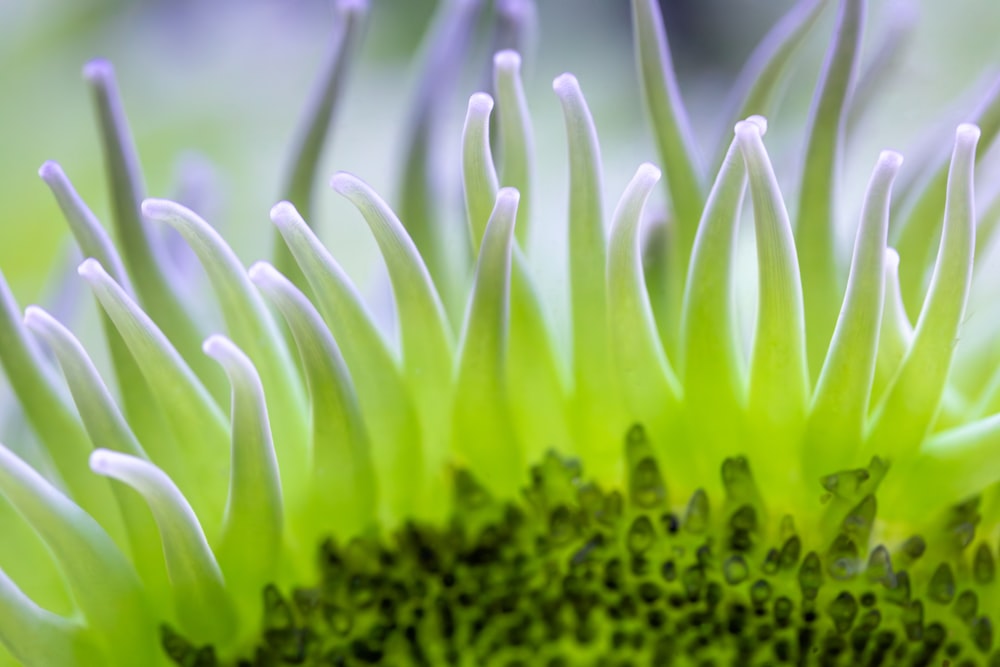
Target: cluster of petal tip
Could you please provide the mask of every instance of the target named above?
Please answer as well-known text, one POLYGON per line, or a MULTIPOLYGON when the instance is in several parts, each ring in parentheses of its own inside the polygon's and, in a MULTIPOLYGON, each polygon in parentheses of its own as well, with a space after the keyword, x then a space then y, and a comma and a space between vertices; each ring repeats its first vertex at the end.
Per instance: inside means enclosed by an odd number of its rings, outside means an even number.
POLYGON ((747 63, 725 120, 735 135, 704 168, 689 134, 660 15, 653 0, 632 2, 638 69, 666 182, 667 214, 645 211, 662 171, 642 164, 606 221, 598 134, 576 78, 560 75, 553 86, 564 113, 569 157, 568 274, 570 343, 560 348, 528 262, 533 180, 532 133, 515 50, 533 30, 530 2, 496 2, 492 91, 469 99, 461 156, 466 225, 448 226, 431 140, 484 2, 445 1, 432 33, 403 158, 398 215, 359 178, 340 172, 330 185, 360 211, 379 246, 393 290, 399 341, 377 326, 358 290, 306 222, 322 146, 362 32, 365 3, 342 0, 328 63, 294 146, 284 200, 271 210, 277 241, 274 260, 245 267, 217 232, 187 206, 146 198, 111 67, 95 61, 84 70, 96 102, 108 168, 115 244, 55 164, 40 169, 86 258, 77 271, 100 305, 111 374, 101 374, 82 344, 55 316, 35 306, 22 313, 1 281, 0 358, 34 437, 0 448, 3 542, 0 555, 0 638, 13 660, 30 665, 159 665, 161 623, 230 657, 245 648, 259 627, 261 589, 314 579, 313 552, 324 537, 369 535, 406 520, 441 521, 448 515, 453 471, 467 469, 497 498, 517 498, 530 465, 550 449, 581 458, 601 484, 620 485, 627 465, 621 445, 631 423, 642 423, 676 499, 698 488, 720 495, 719 464, 730 456, 746 456, 774 522, 793 507, 805 540, 826 540, 821 499, 849 469, 878 470, 861 481, 877 497, 886 535, 911 529, 922 517, 993 489, 1000 473, 1000 373, 992 373, 998 350, 965 350, 970 360, 953 359, 974 270, 1000 213, 988 213, 977 240, 972 176, 980 139, 991 143, 1000 127, 1000 87, 956 133, 951 156, 933 153, 908 176, 897 152, 880 154, 862 205, 851 257, 836 250, 835 231, 842 207, 836 187, 842 145, 893 54, 881 54, 867 70, 858 66, 865 0, 803 0, 775 27, 747 63), (767 112, 799 45, 828 6, 837 5, 837 27, 813 101, 794 215, 790 215, 764 144, 767 112), (224 334, 209 335, 182 291, 190 277, 161 252, 180 238, 194 253, 211 288, 224 334), (740 223, 747 199, 752 204, 757 297, 738 305, 740 223))

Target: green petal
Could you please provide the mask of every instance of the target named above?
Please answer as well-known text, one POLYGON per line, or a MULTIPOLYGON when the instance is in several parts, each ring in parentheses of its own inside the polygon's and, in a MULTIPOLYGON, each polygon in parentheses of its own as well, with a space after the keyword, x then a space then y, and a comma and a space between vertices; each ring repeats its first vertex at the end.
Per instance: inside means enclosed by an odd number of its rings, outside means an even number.
POLYGON ((478 254, 487 223, 491 215, 499 186, 490 146, 490 131, 489 118, 494 105, 493 98, 483 93, 477 93, 470 98, 463 133, 463 183, 467 220, 474 253, 478 254))
MULTIPOLYGON (((171 454, 178 448, 164 425, 164 417, 151 394, 141 373, 120 334, 104 313, 101 313, 101 323, 119 387, 127 387, 128 391, 121 392, 121 398, 130 426, 151 451, 158 462, 178 480, 179 467, 170 461, 178 458, 171 454)), ((78 195, 59 165, 53 162, 46 162, 40 169, 39 174, 52 191, 84 256, 96 258, 130 297, 136 299, 135 293, 118 253, 107 234, 94 215, 78 195)), ((217 388, 215 384, 209 384, 210 392, 217 388)))
POLYGON ((746 164, 753 204, 758 264, 758 300, 757 319, 751 356, 748 399, 748 413, 755 428, 772 435, 776 440, 768 446, 768 460, 787 467, 783 458, 790 455, 795 433, 804 418, 809 385, 805 348, 805 328, 801 285, 794 239, 782 196, 761 136, 761 127, 745 120, 736 125, 736 137, 746 164))
POLYGON ((670 437, 676 410, 681 397, 681 387, 660 343, 647 293, 644 288, 640 251, 640 223, 645 204, 660 177, 660 170, 647 163, 640 166, 625 190, 614 213, 607 262, 608 317, 611 348, 620 391, 623 395, 629 419, 642 423, 655 440, 665 441, 670 437))
POLYGON ((423 259, 401 223, 381 198, 363 182, 349 174, 341 173, 332 177, 331 186, 355 205, 364 216, 379 246, 388 270, 398 315, 404 375, 413 393, 424 440, 424 456, 430 466, 437 467, 443 463, 447 454, 445 447, 452 375, 453 341, 445 311, 423 259))
MULTIPOLYGON (((681 323, 681 352, 678 364, 682 373, 687 409, 700 427, 734 426, 745 406, 745 364, 735 320, 735 268, 740 213, 743 206, 747 184, 746 167, 737 142, 734 138, 707 200, 693 248, 686 284, 681 323)), ((754 116, 748 119, 766 133, 767 123, 763 117, 754 116)), ((734 435, 728 429, 713 439, 722 445, 734 435)))
POLYGON ((107 61, 98 60, 88 63, 84 70, 84 77, 91 86, 101 131, 105 161, 112 198, 112 219, 126 269, 133 282, 139 301, 154 320, 162 324, 168 337, 199 376, 204 377, 210 366, 200 353, 201 337, 191 317, 191 311, 181 302, 162 266, 156 250, 156 242, 142 217, 140 207, 145 191, 137 153, 127 122, 112 66, 107 61))
POLYGON ((49 667, 55 665, 70 667, 84 667, 103 663, 98 647, 85 635, 82 625, 56 615, 40 607, 24 594, 4 572, 0 571, 0 639, 16 660, 26 667, 49 667))
POLYGON ((856 238, 853 258, 845 296, 833 335, 814 393, 807 429, 805 445, 809 450, 807 477, 813 478, 851 466, 850 455, 860 442, 866 421, 877 355, 885 289, 885 261, 892 185, 902 163, 902 155, 885 150, 880 156, 870 181, 856 238))
POLYGON ((188 463, 195 483, 190 496, 204 522, 212 531, 220 524, 229 466, 228 455, 229 436, 224 417, 206 390, 163 333, 111 278, 95 259, 87 259, 78 269, 121 334, 142 371, 150 389, 164 411, 169 426, 188 463))
MULTIPOLYGON (((311 286, 318 308, 341 350, 358 392, 359 401, 375 448, 375 462, 388 465, 395 460, 426 461, 411 395, 403 379, 402 374, 381 332, 374 324, 357 290, 331 255, 290 204, 282 201, 272 209, 271 216, 311 286)), ((397 518, 426 509, 422 490, 429 467, 426 462, 407 471, 404 478, 379 467, 379 478, 385 473, 391 481, 385 490, 385 498, 397 518)))
POLYGON ((871 409, 880 402, 899 368, 913 339, 913 327, 906 312, 899 283, 899 255, 893 248, 887 248, 885 259, 884 301, 875 371, 869 405, 871 409))
POLYGON ((43 358, 35 342, 24 328, 20 311, 4 277, 0 273, 0 361, 29 422, 45 447, 45 460, 50 461, 58 474, 66 492, 89 513, 100 521, 116 538, 122 535, 120 516, 107 484, 86 473, 85 462, 92 448, 92 444, 65 394, 59 386, 50 366, 43 358))
POLYGON ((608 341, 606 268, 607 255, 604 225, 603 190, 600 150, 592 116, 576 79, 569 73, 555 78, 553 88, 561 103, 566 127, 570 169, 569 202, 569 277, 572 345, 573 392, 570 417, 578 453, 592 457, 596 469, 609 475, 617 474, 616 463, 620 462, 620 439, 627 422, 615 397, 609 397, 607 389, 612 379, 608 341))
MULTIPOLYGON (((91 441, 105 447, 142 458, 148 457, 115 402, 86 351, 70 331, 42 309, 32 306, 26 310, 24 323, 34 334, 44 340, 54 352, 62 368, 75 403, 91 441)), ((147 510, 133 502, 133 498, 113 487, 128 535, 128 546, 136 569, 156 600, 163 600, 166 589, 162 560, 155 526, 147 510)), ((186 472, 187 467, 178 464, 177 456, 169 456, 178 472, 186 472)))
POLYGON ((841 268, 837 264, 835 236, 836 218, 835 200, 849 96, 855 81, 867 0, 841 0, 834 40, 830 47, 813 102, 799 198, 799 208, 795 232, 806 314, 808 360, 814 374, 819 371, 835 325, 842 291, 841 268))
MULTIPOLYGON (((900 267, 900 280, 906 306, 912 312, 919 307, 931 268, 934 264, 935 244, 940 238, 940 215, 945 206, 946 187, 950 177, 949 153, 943 151, 939 156, 935 154, 930 166, 914 176, 918 180, 910 184, 911 195, 908 208, 891 231, 890 239, 904 260, 900 267)), ((968 122, 977 125, 981 131, 981 146, 988 147, 1000 132, 1000 79, 993 83, 984 100, 969 117, 968 122)))
POLYGON ((58 163, 48 160, 39 170, 39 175, 51 190, 83 255, 97 259, 130 296, 134 296, 134 291, 120 257, 109 236, 93 213, 79 195, 58 163))
MULTIPOLYGON (((336 342, 316 309, 292 283, 269 264, 259 262, 250 268, 249 274, 252 281, 279 309, 287 322, 296 343, 308 383, 312 424, 310 469, 312 490, 304 525, 294 530, 294 535, 310 535, 299 540, 301 548, 311 554, 317 540, 326 533, 352 535, 365 532, 373 526, 378 515, 375 475, 372 458, 372 448, 352 379, 336 342)), ((399 488, 411 498, 417 497, 419 484, 406 483, 421 476, 413 473, 422 467, 419 448, 392 448, 383 443, 377 456, 384 473, 377 478, 392 480, 390 487, 399 488)))
POLYGON ((525 464, 522 451, 512 427, 504 378, 509 326, 509 294, 513 232, 519 195, 515 189, 503 188, 498 194, 493 214, 488 223, 479 256, 471 298, 459 346, 453 419, 454 449, 474 474, 478 476, 490 491, 502 497, 513 497, 521 484, 525 464))
POLYGON ((248 586, 252 592, 252 602, 257 603, 257 591, 272 580, 282 539, 284 522, 282 487, 261 378, 249 357, 227 338, 215 335, 208 338, 203 345, 204 352, 224 368, 232 386, 230 418, 232 426, 231 467, 228 496, 218 551, 222 567, 228 580, 235 586, 248 586))
MULTIPOLYGON (((679 254, 686 257, 693 243, 704 200, 699 167, 687 116, 678 87, 662 17, 654 0, 633 0, 633 30, 635 37, 636 56, 644 95, 660 157, 665 171, 677 227, 676 238, 679 254)), ((686 259, 680 275, 686 275, 686 259)))
POLYGON ((282 468, 282 474, 286 487, 291 488, 306 477, 306 463, 307 421, 305 413, 305 397, 293 361, 277 327, 261 298, 250 282, 239 259, 218 233, 196 214, 182 206, 169 201, 152 199, 144 201, 142 209, 147 218, 166 224, 179 232, 198 257, 216 294, 230 337, 252 360, 269 391, 267 403, 272 417, 273 429, 282 468))
MULTIPOLYGON (((904 499, 894 513, 901 519, 916 521, 933 509, 952 506, 991 489, 990 496, 996 501, 996 484, 1000 479, 1000 473, 995 466, 986 463, 995 460, 1000 453, 1000 415, 992 415, 987 418, 932 435, 920 446, 919 454, 913 463, 904 462, 896 475, 888 481, 885 492, 904 499), (934 489, 932 494, 913 494, 913 488, 934 489)), ((995 504, 987 504, 988 511, 995 511, 995 504)))
MULTIPOLYGON (((174 592, 177 617, 184 631, 198 642, 226 642, 235 630, 235 618, 230 599, 226 593, 221 571, 209 546, 197 517, 188 502, 167 475, 153 464, 138 458, 108 450, 98 449, 90 457, 90 467, 95 473, 124 482, 141 495, 148 505, 159 528, 166 564, 174 592)), ((151 645, 157 647, 155 640, 151 645)))
MULTIPOLYGON (((292 142, 285 182, 282 188, 283 198, 291 202, 310 219, 316 182, 316 176, 334 117, 342 104, 343 95, 347 80, 360 47, 365 30, 365 19, 368 12, 368 0, 336 0, 333 9, 335 19, 333 32, 329 41, 329 50, 316 85, 300 119, 292 142)), ((274 264, 300 286, 305 285, 304 279, 287 248, 275 230, 274 249, 274 264)))
POLYGON ((4 447, 0 446, 0 491, 44 540, 57 561, 75 600, 87 624, 97 635, 102 643, 114 642, 114 650, 108 652, 107 659, 117 665, 152 664, 156 650, 153 623, 143 595, 141 585, 131 566, 101 526, 85 512, 4 447))
MULTIPOLYGON (((521 249, 527 252, 530 234, 531 202, 533 195, 534 165, 534 143, 531 119, 521 79, 521 57, 516 51, 504 50, 495 54, 493 61, 493 80, 496 98, 499 141, 500 185, 517 189, 520 194, 515 234, 521 249)), ((533 7, 532 3, 507 3, 533 7)))
POLYGON ((973 171, 980 130, 972 125, 964 124, 958 128, 949 179, 945 217, 938 258, 911 344, 903 361, 875 414, 866 442, 868 452, 891 458, 912 452, 922 441, 938 408, 951 364, 955 342, 963 316, 971 280, 975 230, 973 171))
MULTIPOLYGON (((508 361, 506 371, 511 399, 511 410, 526 456, 541 455, 544 448, 567 448, 570 441, 565 413, 565 389, 555 353, 551 329, 521 248, 515 246, 512 259, 508 361)), ((498 187, 489 144, 489 115, 494 102, 487 95, 477 94, 470 99, 464 142, 464 166, 467 209, 472 237, 477 253, 487 223, 492 213, 498 187)), ((511 52, 501 52, 496 58, 499 79, 516 78, 516 72, 505 71, 519 66, 521 59, 511 52)), ((502 150, 523 152, 515 159, 527 161, 527 137, 519 136, 512 140, 516 145, 502 150)), ((513 179, 519 182, 530 180, 530 171, 512 167, 513 179)), ((519 81, 507 80, 502 86, 515 88, 505 93, 516 97, 521 94, 519 81)), ((515 231, 524 217, 522 196, 515 231)), ((502 132, 526 132, 520 121, 515 129, 502 132)), ((517 112, 516 107, 507 113, 517 112)))
POLYGON ((455 225, 456 221, 444 217, 436 203, 441 198, 438 166, 433 148, 436 144, 436 133, 441 119, 445 117, 455 84, 460 80, 458 68, 467 60, 470 41, 484 4, 482 0, 446 0, 440 3, 432 26, 425 35, 424 44, 426 50, 415 99, 410 106, 410 126, 403 147, 401 183, 398 206, 399 215, 432 276, 453 321, 458 317, 462 304, 464 279, 468 268, 464 229, 455 225))
MULTIPOLYGON (((705 200, 703 174, 672 64, 669 46, 660 11, 655 0, 632 0, 634 43, 641 85, 669 195, 671 210, 669 228, 668 255, 666 268, 667 284, 664 289, 666 300, 662 317, 667 322, 679 322, 685 279, 691 251, 705 200)), ((677 326, 664 327, 667 354, 675 356, 678 349, 677 326)))

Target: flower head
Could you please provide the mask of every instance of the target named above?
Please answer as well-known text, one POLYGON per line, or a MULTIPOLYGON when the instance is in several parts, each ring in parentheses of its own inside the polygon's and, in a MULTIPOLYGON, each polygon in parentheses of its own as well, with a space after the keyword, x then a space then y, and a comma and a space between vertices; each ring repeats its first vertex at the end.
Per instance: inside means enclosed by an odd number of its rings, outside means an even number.
MULTIPOLYGON (((569 345, 560 345, 526 258, 534 189, 532 128, 516 50, 501 48, 494 57, 492 91, 470 97, 460 155, 466 226, 451 229, 433 165, 436 122, 483 5, 476 0, 443 3, 429 46, 403 157, 398 214, 358 176, 338 172, 329 185, 358 209, 378 245, 392 286, 399 344, 377 324, 358 290, 308 224, 319 157, 363 28, 365 3, 341 0, 330 59, 295 142, 283 200, 271 210, 276 242, 273 261, 244 266, 217 231, 185 205, 146 197, 112 68, 95 60, 83 72, 94 93, 112 196, 113 242, 55 162, 40 168, 86 258, 77 271, 100 305, 111 374, 99 369, 71 330, 37 305, 21 314, 5 285, 0 292, 0 359, 41 445, 0 447, 0 492, 21 517, 0 559, 0 639, 14 661, 32 665, 241 664, 603 664, 601 657, 668 663, 930 664, 940 656, 976 662, 991 654, 1000 380, 964 375, 955 355, 977 257, 993 229, 991 214, 977 230, 973 184, 978 146, 994 140, 999 92, 955 132, 951 155, 925 161, 920 178, 905 173, 899 153, 883 151, 874 166, 849 257, 836 244, 840 155, 852 112, 866 2, 843 0, 809 120, 796 206, 791 216, 764 142, 769 111, 784 72, 828 2, 804 0, 763 40, 733 91, 731 140, 705 168, 690 135, 660 15, 653 0, 632 0, 637 64, 662 168, 641 163, 605 224, 599 140, 580 83, 568 73, 554 80, 568 136, 569 345), (182 272, 162 251, 163 230, 175 231, 201 263, 225 332, 208 334, 177 286, 182 272), (739 310, 740 255, 745 246, 755 250, 756 297, 739 310), (663 180, 670 209, 646 236, 647 201, 663 180), (752 209, 752 241, 740 237, 752 209)), ((518 45, 533 28, 530 2, 498 2, 494 9, 500 46, 518 45)))

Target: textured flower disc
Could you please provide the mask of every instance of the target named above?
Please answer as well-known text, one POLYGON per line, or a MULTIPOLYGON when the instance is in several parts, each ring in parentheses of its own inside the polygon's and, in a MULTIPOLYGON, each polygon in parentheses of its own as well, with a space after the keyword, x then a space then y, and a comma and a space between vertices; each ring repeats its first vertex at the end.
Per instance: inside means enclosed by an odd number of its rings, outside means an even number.
MULTIPOLYGON (((956 572, 954 555, 929 554, 923 537, 908 538, 893 555, 883 546, 864 552, 876 517, 876 500, 862 489, 880 464, 843 476, 826 501, 858 502, 840 521, 839 533, 825 552, 806 551, 791 514, 783 517, 779 536, 763 532, 752 477, 746 459, 726 459, 721 472, 727 491, 723 507, 712 508, 704 491, 695 492, 681 515, 670 511, 663 479, 640 426, 630 431, 626 455, 633 462, 626 492, 607 492, 582 480, 579 463, 550 454, 532 473, 524 504, 498 503, 466 473, 456 475, 456 514, 446 527, 406 524, 387 539, 360 538, 343 545, 326 540, 317 553, 322 578, 315 586, 284 592, 270 585, 263 592, 263 633, 255 653, 238 665, 618 665, 971 665, 1000 663, 1000 652, 991 654, 994 630, 987 609, 995 573, 994 551, 980 543, 968 571, 956 572)), ((164 628, 164 647, 179 665, 220 665, 211 646, 195 647, 169 628, 164 628)), ((966 506, 955 511, 954 553, 967 545, 976 509, 966 506)))

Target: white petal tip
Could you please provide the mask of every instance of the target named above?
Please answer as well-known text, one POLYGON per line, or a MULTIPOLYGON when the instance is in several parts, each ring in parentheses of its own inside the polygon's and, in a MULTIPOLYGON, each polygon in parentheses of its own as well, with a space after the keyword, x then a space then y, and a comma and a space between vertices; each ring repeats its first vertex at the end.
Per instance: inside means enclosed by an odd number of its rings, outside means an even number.
POLYGON ((497 202, 510 206, 517 206, 520 199, 520 193, 515 187, 502 187, 497 194, 497 202))
POLYGON ((885 150, 880 153, 878 160, 878 163, 894 170, 898 170, 903 163, 904 159, 903 155, 895 151, 889 150, 885 150))
POLYGON ((272 281, 275 275, 279 273, 275 267, 266 261, 257 261, 248 270, 248 275, 251 281, 256 285, 266 284, 272 281))
POLYGON ((25 310, 23 318, 23 321, 26 327, 33 330, 37 330, 45 321, 51 317, 40 307, 33 305, 29 305, 25 310))
POLYGON ((763 135, 762 128, 755 122, 751 120, 737 122, 734 129, 735 136, 742 142, 759 138, 763 135))
POLYGON ((640 178, 645 181, 650 181, 654 183, 659 181, 662 175, 661 170, 654 164, 646 162, 641 164, 638 168, 636 174, 636 178, 640 178))
POLYGON ((166 221, 173 217, 186 213, 186 209, 179 204, 168 200, 150 198, 144 200, 141 204, 141 211, 143 216, 149 219, 157 221, 166 221))
POLYGON ((99 474, 106 475, 113 466, 114 453, 105 449, 96 449, 91 454, 89 458, 89 465, 92 471, 99 474))
POLYGON ((553 91, 561 98, 569 97, 579 93, 580 88, 578 81, 575 76, 569 73, 564 73, 553 80, 553 91))
POLYGON ((978 141, 981 135, 981 131, 979 127, 970 123, 963 123, 956 128, 956 142, 965 145, 975 145, 978 141))
POLYGON ((219 358, 219 356, 224 355, 229 348, 233 346, 233 343, 223 336, 218 334, 214 334, 205 339, 202 346, 203 352, 208 356, 214 358, 219 358))
POLYGON ((758 127, 761 135, 765 135, 767 131, 768 127, 768 122, 767 118, 761 115, 751 115, 746 119, 746 122, 752 123, 758 127))
POLYGON ((77 271, 80 276, 86 279, 92 279, 104 273, 104 270, 99 261, 94 258, 87 258, 78 267, 77 271))
POLYGON ((469 100, 468 113, 471 116, 488 116, 494 107, 494 101, 492 97, 485 93, 480 92, 472 95, 469 100))
POLYGON ((512 50, 504 50, 496 53, 493 59, 494 67, 498 70, 504 72, 515 72, 520 69, 522 60, 520 54, 512 50))
POLYGON ((42 164, 38 171, 38 176, 48 183, 64 178, 64 173, 59 163, 49 160, 42 164))
POLYGON ((887 247, 885 251, 885 261, 887 270, 894 273, 898 268, 900 260, 898 252, 893 248, 887 247))
POLYGON ((336 192, 343 195, 358 187, 359 180, 357 177, 347 172, 339 172, 334 174, 330 181, 330 187, 336 192))
POLYGON ((272 222, 280 226, 287 225, 300 218, 297 210, 292 203, 283 200, 275 204, 270 210, 269 216, 272 222))
POLYGON ((82 72, 85 80, 92 83, 103 83, 113 78, 114 74, 114 69, 110 61, 102 58, 92 60, 84 65, 82 72))

